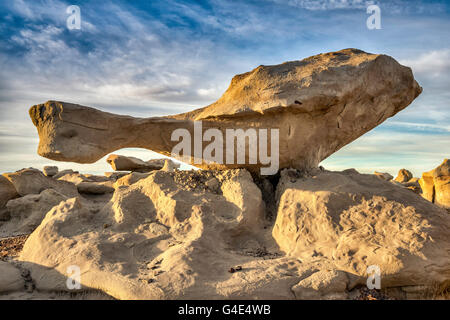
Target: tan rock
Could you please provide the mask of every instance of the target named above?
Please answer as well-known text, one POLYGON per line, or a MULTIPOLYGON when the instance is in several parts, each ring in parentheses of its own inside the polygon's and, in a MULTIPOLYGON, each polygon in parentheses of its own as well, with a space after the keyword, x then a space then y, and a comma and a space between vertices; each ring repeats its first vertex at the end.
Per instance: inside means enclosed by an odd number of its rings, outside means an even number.
POLYGON ((179 165, 176 164, 172 161, 168 159, 165 159, 163 168, 161 170, 163 171, 172 172, 179 168, 179 165))
POLYGON ((114 188, 117 188, 121 186, 129 186, 139 181, 139 180, 147 178, 149 175, 149 173, 132 172, 132 173, 129 174, 124 176, 117 180, 114 184, 114 188))
MULTIPOLYGON (((82 290, 97 288, 118 299, 175 299, 264 298, 274 297, 294 299, 290 288, 305 273, 310 272, 312 266, 303 265, 295 259, 265 259, 248 255, 249 248, 263 248, 267 251, 276 250, 274 242, 268 237, 270 230, 263 229, 259 219, 264 204, 260 192, 247 172, 232 171, 216 177, 224 182, 224 196, 209 192, 189 191, 179 188, 175 180, 175 175, 185 173, 154 171, 148 177, 137 182, 129 187, 117 189, 111 201, 100 212, 92 213, 88 205, 75 198, 65 201, 48 212, 44 220, 26 242, 20 258, 26 268, 30 269, 38 290, 57 290, 66 291, 67 267, 73 265, 80 266, 82 290), (243 270, 232 274, 228 272, 231 266, 241 265, 243 270)), ((192 172, 191 175, 202 175, 202 172, 192 172)))
POLYGON ((110 179, 114 181, 116 181, 121 178, 131 173, 128 171, 124 171, 122 172, 105 172, 105 176, 110 179))
POLYGON ((450 159, 444 159, 443 163, 436 168, 428 172, 424 172, 421 179, 419 181, 422 191, 422 196, 426 199, 444 208, 450 209, 450 159))
POLYGON ((400 182, 398 183, 403 183, 407 182, 413 178, 413 176, 411 172, 406 169, 400 169, 396 178, 395 177, 395 181, 400 182))
POLYGON ((103 194, 110 193, 114 192, 113 182, 82 182, 76 185, 79 193, 86 194, 103 194))
POLYGON ((45 175, 49 177, 52 177, 58 174, 59 170, 57 166, 45 166, 43 169, 44 176, 45 175))
POLYGON ((304 300, 333 299, 331 300, 340 299, 347 299, 348 297, 346 291, 349 280, 345 272, 336 270, 322 270, 314 273, 310 276, 302 280, 292 288, 292 290, 296 296, 297 299, 304 300))
MULTIPOLYGON (((234 77, 228 89, 220 99, 207 107, 170 117, 137 118, 121 116, 74 104, 52 101, 30 108, 30 116, 38 131, 40 139, 38 153, 50 159, 83 163, 91 163, 116 150, 127 147, 146 148, 170 157, 173 149, 180 142, 170 139, 174 130, 184 128, 194 137, 194 121, 202 121, 203 131, 212 128, 218 129, 226 137, 226 129, 279 129, 279 168, 316 168, 321 161, 408 106, 423 91, 414 79, 410 68, 402 66, 389 56, 366 53, 356 49, 345 50, 317 55, 300 61, 294 61, 272 66, 260 66, 251 71, 234 77)), ((218 169, 243 167, 256 171, 268 165, 258 159, 256 164, 249 164, 247 153, 245 164, 222 164, 207 162, 196 164, 192 155, 190 163, 202 168, 218 169)))
POLYGON ((53 178, 47 177, 41 172, 36 169, 31 168, 27 169, 23 169, 19 171, 12 173, 6 173, 2 175, 9 180, 13 184, 19 195, 24 196, 30 194, 39 194, 43 191, 47 189, 53 189, 66 196, 70 197, 74 197, 78 195, 76 187, 73 183, 62 181, 54 180, 53 178))
POLYGON ((345 271, 361 278, 351 281, 350 288, 358 283, 365 284, 367 266, 376 265, 381 269, 383 287, 394 287, 406 285, 428 285, 432 283, 444 284, 450 278, 450 239, 447 234, 450 227, 450 215, 444 210, 424 200, 408 190, 401 188, 370 175, 343 174, 338 172, 321 172, 312 177, 306 177, 292 181, 286 169, 281 176, 277 191, 279 204, 277 218, 272 234, 282 250, 290 256, 298 258, 303 262, 314 261, 315 259, 330 260, 334 265, 333 269, 345 271))
POLYGON ((0 260, 0 293, 5 293, 23 290, 25 284, 20 271, 15 267, 11 264, 0 260))
POLYGON ((75 171, 71 169, 67 169, 59 171, 56 175, 53 176, 54 179, 58 179, 66 175, 67 174, 72 174, 74 173, 79 174, 79 172, 77 171, 75 171))
POLYGON ((375 171, 374 174, 374 175, 383 180, 388 181, 392 180, 393 178, 393 176, 388 173, 383 173, 375 171))
POLYGON ((1 175, 0 176, 0 209, 4 208, 6 204, 9 200, 13 199, 19 196, 14 186, 8 179, 1 175))
POLYGON ((164 165, 164 161, 161 159, 150 160, 146 162, 137 158, 111 154, 106 160, 111 166, 113 170, 118 171, 123 171, 146 172, 150 172, 150 171, 162 169, 164 165))
POLYGON ((11 235, 29 233, 38 227, 48 211, 61 202, 67 200, 67 197, 52 189, 47 189, 38 194, 32 194, 16 199, 10 200, 7 205, 7 209, 10 215, 11 219, 6 223, 0 227, 0 230, 11 235))

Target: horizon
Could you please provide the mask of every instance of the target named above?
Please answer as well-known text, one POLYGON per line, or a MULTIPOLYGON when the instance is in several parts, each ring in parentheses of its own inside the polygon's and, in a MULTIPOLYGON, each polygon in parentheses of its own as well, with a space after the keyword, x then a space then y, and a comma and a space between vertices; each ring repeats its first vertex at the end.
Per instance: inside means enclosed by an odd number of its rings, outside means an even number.
MULTIPOLYGON (((75 103, 114 113, 142 117, 169 115, 193 110, 216 101, 225 91, 234 75, 250 71, 260 65, 271 65, 302 59, 317 54, 349 48, 356 48, 367 52, 392 56, 401 64, 410 67, 423 92, 410 106, 324 160, 321 165, 332 171, 354 168, 362 173, 388 172, 395 177, 399 169, 409 169, 416 178, 436 167, 450 154, 450 4, 445 1, 333 1, 271 0, 240 2, 202 1, 138 1, 131 3, 119 0, 107 1, 100 7, 86 1, 42 1, 9 0, 0 4, 1 21, 0 60, 2 70, 0 78, 0 172, 10 172, 29 167, 41 168, 46 165, 57 165, 61 170, 70 168, 81 172, 98 174, 112 170, 103 158, 92 165, 48 160, 37 155, 38 134, 28 115, 28 109, 33 105, 53 100, 75 103), (368 3, 373 3, 381 7, 381 29, 369 30, 366 25, 368 3), (78 5, 81 9, 81 30, 69 30, 66 25, 68 5, 78 5)), ((133 156, 145 160, 164 157, 149 150, 132 148, 117 150, 114 154, 133 156)))

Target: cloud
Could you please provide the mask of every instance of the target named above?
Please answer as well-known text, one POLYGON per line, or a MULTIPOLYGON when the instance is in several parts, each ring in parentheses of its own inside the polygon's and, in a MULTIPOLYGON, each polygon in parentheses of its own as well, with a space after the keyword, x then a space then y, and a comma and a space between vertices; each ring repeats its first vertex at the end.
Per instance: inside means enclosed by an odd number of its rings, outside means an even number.
POLYGON ((444 49, 440 50, 435 50, 424 53, 415 58, 411 59, 405 59, 400 61, 402 64, 410 66, 418 76, 423 76, 429 78, 436 78, 441 76, 445 76, 447 77, 450 73, 450 49, 444 49))
MULTIPOLYGON (((36 155, 36 132, 26 112, 31 105, 53 99, 93 106, 106 111, 143 117, 172 114, 188 111, 215 101, 226 90, 233 75, 246 72, 261 64, 276 64, 289 60, 297 60, 314 54, 351 47, 357 47, 370 52, 384 52, 401 59, 402 64, 411 66, 424 92, 413 104, 374 132, 380 139, 364 137, 333 155, 331 160, 344 166, 382 166, 387 162, 406 161, 403 156, 414 158, 418 166, 428 161, 436 161, 446 149, 445 145, 450 114, 449 48, 445 48, 449 33, 449 20, 439 3, 424 4, 420 1, 379 1, 382 11, 383 30, 367 31, 365 6, 370 1, 302 1, 298 0, 234 1, 211 0, 202 2, 183 0, 129 2, 108 0, 99 5, 95 2, 80 1, 82 22, 81 30, 67 30, 66 23, 68 2, 60 0, 13 1, 9 0, 0 3, 0 13, 6 18, 0 21, 0 69, 0 148, 2 152, 0 171, 11 170, 20 163, 25 166, 50 162, 36 155), (411 150, 407 150, 402 134, 418 142, 414 156, 414 143, 410 144, 411 150), (397 161, 387 152, 375 153, 385 149, 397 155, 397 161), (434 140, 428 147, 420 137, 434 140), (395 143, 399 143, 403 146, 396 151, 395 143), (398 134, 399 140, 388 140, 398 134), (23 137, 33 138, 28 144, 23 137), (423 147, 430 152, 421 153, 423 147)), ((102 162, 88 168, 107 170, 102 162)), ((151 153, 145 150, 138 154, 145 158, 151 153)), ((137 150, 125 150, 134 156, 137 150)))

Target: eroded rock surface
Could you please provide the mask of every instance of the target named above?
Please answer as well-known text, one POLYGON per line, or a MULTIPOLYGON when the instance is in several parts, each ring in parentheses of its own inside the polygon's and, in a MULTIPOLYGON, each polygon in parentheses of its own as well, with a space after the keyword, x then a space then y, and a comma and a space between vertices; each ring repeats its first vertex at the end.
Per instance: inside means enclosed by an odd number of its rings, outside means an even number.
POLYGON ((375 265, 380 267, 382 275, 382 287, 398 287, 408 285, 430 285, 448 281, 450 273, 450 238, 448 234, 450 227, 450 215, 444 210, 405 189, 371 175, 334 172, 318 172, 315 176, 307 178, 297 177, 289 170, 284 170, 277 188, 279 202, 277 218, 273 231, 273 236, 284 252, 305 262, 317 259, 328 259, 332 261, 334 268, 362 278, 356 281, 362 280, 368 266, 375 265))
MULTIPOLYGON (((423 91, 414 79, 410 68, 401 65, 387 55, 370 54, 356 49, 346 49, 340 51, 316 55, 300 61, 294 61, 272 66, 260 66, 251 71, 234 77, 228 89, 219 100, 209 106, 179 115, 144 119, 117 115, 70 103, 51 101, 30 108, 30 116, 38 131, 40 139, 38 153, 50 159, 83 163, 91 163, 116 150, 127 147, 145 148, 172 157, 172 148, 180 142, 171 140, 172 133, 177 129, 186 129, 194 138, 194 121, 202 121, 202 132, 211 128, 218 129, 220 134, 225 138, 227 129, 279 129, 279 153, 279 168, 316 168, 321 161, 408 106, 423 91)), ((201 159, 192 152, 189 163, 205 169, 246 168, 254 172, 268 165, 258 158, 255 164, 251 164, 247 153, 244 164, 230 163, 226 164, 224 151, 222 159, 205 157, 201 159)), ((275 145, 270 140, 273 134, 269 132, 267 137, 269 150, 275 145)), ((203 143, 202 150, 209 144, 203 143)))
POLYGON ((23 196, 31 194, 39 194, 43 191, 47 189, 51 189, 58 190, 58 192, 69 197, 74 197, 78 195, 77 189, 74 184, 69 182, 56 180, 52 178, 45 176, 41 171, 31 168, 23 169, 13 173, 6 173, 2 175, 11 182, 14 186, 20 196, 23 196))
POLYGON ((383 288, 397 289, 404 294, 404 288, 425 288, 448 285, 450 278, 450 214, 408 190, 371 175, 360 174, 355 170, 332 172, 321 170, 306 172, 283 170, 276 186, 276 216, 274 221, 268 213, 268 205, 274 205, 266 198, 271 184, 267 178, 257 184, 246 170, 205 171, 156 171, 149 173, 133 173, 126 177, 128 182, 117 186, 110 202, 97 203, 78 197, 65 200, 50 209, 41 224, 28 238, 20 258, 24 267, 30 270, 38 291, 66 291, 67 267, 75 264, 81 268, 82 290, 98 289, 113 297, 121 299, 215 299, 219 298, 260 299, 348 299, 355 288, 366 283, 368 266, 377 265, 381 268, 383 288))
POLYGON ((450 159, 444 159, 443 163, 436 168, 428 172, 424 172, 419 182, 422 189, 422 196, 426 199, 444 208, 450 209, 450 159))

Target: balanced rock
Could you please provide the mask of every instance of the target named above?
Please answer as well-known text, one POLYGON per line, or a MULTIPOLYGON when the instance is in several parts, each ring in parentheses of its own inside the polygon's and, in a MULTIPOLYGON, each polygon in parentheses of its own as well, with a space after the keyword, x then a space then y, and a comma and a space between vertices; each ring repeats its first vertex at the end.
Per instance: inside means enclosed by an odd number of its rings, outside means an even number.
POLYGON ((52 178, 46 176, 40 171, 36 169, 31 168, 19 170, 13 173, 6 173, 2 175, 9 180, 13 184, 19 195, 24 196, 30 194, 39 194, 43 191, 47 189, 53 189, 66 196, 70 197, 74 197, 78 195, 77 189, 74 184, 69 182, 56 180, 52 178))
POLYGON ((422 196, 426 199, 442 207, 446 208, 450 208, 450 159, 444 159, 443 163, 436 168, 428 172, 424 172, 421 179, 419 180, 420 186, 422 189, 422 196))
POLYGON ((278 168, 315 168, 324 159, 405 108, 421 93, 422 89, 414 79, 411 69, 401 65, 389 56, 368 53, 355 49, 346 49, 340 51, 316 55, 300 61, 294 61, 272 66, 260 66, 249 72, 235 76, 227 90, 219 100, 209 106, 174 116, 143 118, 116 115, 91 108, 63 102, 51 101, 31 107, 29 114, 40 136, 38 154, 53 160, 91 163, 116 150, 128 147, 146 148, 170 157, 177 157, 198 167, 211 169, 246 168, 252 171, 267 169, 267 174, 274 174, 278 168), (191 137, 200 137, 201 142, 196 139, 186 140, 192 152, 176 154, 173 150, 180 142, 178 128, 191 137), (235 151, 239 145, 252 148, 251 154, 257 159, 250 159, 249 152, 242 154, 246 163, 238 163, 235 151), (214 145, 215 155, 206 152, 206 147, 211 145, 202 140, 211 141, 211 136, 217 138, 214 145), (256 141, 252 134, 259 131, 259 158, 256 152, 256 141), (225 138, 230 138, 229 144, 224 145, 225 138), (236 135, 242 140, 234 143, 236 135), (231 161, 225 161, 228 154, 231 161), (215 129, 205 134, 208 129, 215 129))
POLYGON ((44 176, 45 175, 49 177, 52 177, 58 174, 59 170, 57 166, 45 166, 43 169, 44 176))
POLYGON ((397 176, 394 180, 400 183, 404 183, 410 181, 413 177, 412 173, 406 169, 400 169, 397 176))

